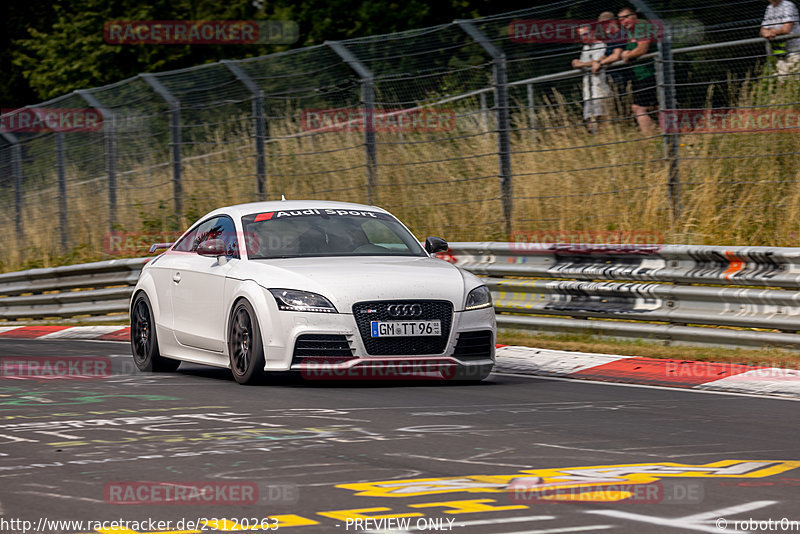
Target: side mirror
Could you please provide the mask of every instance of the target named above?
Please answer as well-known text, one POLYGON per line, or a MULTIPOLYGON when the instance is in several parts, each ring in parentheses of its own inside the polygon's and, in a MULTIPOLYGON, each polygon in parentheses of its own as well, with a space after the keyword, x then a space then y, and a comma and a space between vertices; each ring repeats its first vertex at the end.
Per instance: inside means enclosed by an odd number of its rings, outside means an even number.
POLYGON ((227 248, 225 242, 221 239, 210 239, 199 244, 196 250, 196 253, 203 256, 217 257, 222 256, 226 256, 227 252, 227 248))
POLYGON ((431 236, 426 239, 424 247, 426 251, 430 254, 434 254, 440 252, 444 252, 448 251, 449 247, 448 243, 444 239, 437 237, 431 236))

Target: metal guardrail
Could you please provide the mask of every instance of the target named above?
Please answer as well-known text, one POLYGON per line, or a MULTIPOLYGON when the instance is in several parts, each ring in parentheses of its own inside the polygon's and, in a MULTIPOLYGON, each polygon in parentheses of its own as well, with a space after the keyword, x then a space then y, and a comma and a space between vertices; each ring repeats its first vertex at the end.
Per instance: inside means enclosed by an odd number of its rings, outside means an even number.
POLYGON ((127 320, 127 316, 115 317, 106 314, 127 313, 131 292, 138 279, 142 266, 152 258, 138 258, 107 261, 51 268, 43 268, 0 274, 0 320, 11 321, 22 319, 42 320, 47 319, 65 319, 81 316, 83 320, 127 320))
POLYGON ((647 338, 667 342, 681 342, 736 346, 778 346, 800 349, 800 276, 800 248, 691 246, 687 245, 626 245, 511 243, 453 243, 446 259, 467 270, 484 277, 493 294, 500 327, 528 330, 585 333, 618 337, 647 338))
MULTIPOLYGON (((500 328, 556 332, 577 332, 608 336, 733 346, 779 346, 800 350, 800 248, 694 246, 690 245, 663 245, 488 243, 451 243, 449 253, 439 256, 473 273, 486 277, 487 286, 492 290, 500 328)), ((142 267, 150 258, 137 258, 0 274, 0 321, 56 319, 112 320, 121 318, 108 315, 126 313, 130 294, 142 267)))

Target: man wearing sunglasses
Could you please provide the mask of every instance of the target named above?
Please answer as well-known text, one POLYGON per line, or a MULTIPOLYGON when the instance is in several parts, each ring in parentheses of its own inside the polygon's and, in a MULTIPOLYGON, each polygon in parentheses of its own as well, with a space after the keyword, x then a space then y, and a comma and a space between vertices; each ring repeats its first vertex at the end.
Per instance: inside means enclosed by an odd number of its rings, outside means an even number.
POLYGON ((605 72, 599 72, 592 68, 605 56, 606 44, 594 37, 593 30, 590 25, 583 25, 578 30, 583 46, 580 58, 572 60, 572 67, 578 69, 584 69, 582 83, 584 111, 583 118, 590 133, 596 133, 600 123, 607 114, 607 100, 609 96, 609 89, 607 84, 605 72))

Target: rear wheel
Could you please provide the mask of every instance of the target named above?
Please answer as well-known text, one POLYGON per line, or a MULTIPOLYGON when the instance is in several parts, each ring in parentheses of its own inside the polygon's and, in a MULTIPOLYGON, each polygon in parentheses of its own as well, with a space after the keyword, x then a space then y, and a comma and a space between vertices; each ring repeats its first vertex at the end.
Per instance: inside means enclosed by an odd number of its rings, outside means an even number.
POLYGON ((250 304, 246 300, 241 300, 234 306, 230 322, 228 340, 228 345, 231 370, 235 380, 240 384, 249 385, 263 383, 265 379, 264 367, 265 363, 260 331, 255 314, 250 304))
POLYGON ((134 361, 139 369, 146 372, 173 371, 180 365, 180 361, 162 357, 159 351, 154 319, 150 302, 145 293, 139 292, 135 298, 131 310, 131 348, 134 361))

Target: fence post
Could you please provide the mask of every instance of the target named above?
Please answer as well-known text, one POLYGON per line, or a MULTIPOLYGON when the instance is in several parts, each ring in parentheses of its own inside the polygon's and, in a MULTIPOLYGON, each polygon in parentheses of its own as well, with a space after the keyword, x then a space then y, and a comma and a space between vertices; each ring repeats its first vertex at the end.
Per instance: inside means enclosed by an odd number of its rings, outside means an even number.
POLYGON ((480 112, 480 123, 482 128, 488 129, 490 124, 488 110, 486 92, 481 92, 479 96, 480 112))
POLYGON ((62 249, 66 250, 69 246, 68 212, 67 199, 66 176, 65 133, 60 131, 55 133, 56 147, 56 164, 58 181, 59 203, 59 216, 60 238, 62 249))
POLYGON ((96 97, 87 90, 77 90, 74 92, 81 97, 91 106, 99 111, 103 118, 104 139, 106 155, 106 168, 108 187, 108 195, 109 207, 108 211, 109 223, 109 231, 113 232, 115 229, 117 210, 116 142, 116 118, 114 113, 110 109, 105 107, 96 97))
MULTIPOLYGON (((14 199, 15 207, 15 228, 17 236, 21 240, 24 236, 23 214, 22 173, 22 155, 21 146, 16 136, 10 133, 0 132, 0 134, 11 146, 11 168, 13 180, 14 199)), ((24 251, 24 246, 19 250, 24 251)))
POLYGON ((534 84, 528 83, 526 85, 527 91, 527 95, 529 110, 529 127, 531 131, 534 143, 537 140, 536 131, 535 98, 535 93, 534 84))
MULTIPOLYGON (((660 22, 663 28, 663 36, 658 44, 659 56, 656 62, 657 74, 660 70, 659 91, 659 97, 660 111, 676 109, 675 82, 671 29, 668 23, 660 19, 656 12, 652 10, 645 0, 632 0, 633 4, 650 20, 656 20, 660 22)), ((663 132, 664 155, 668 166, 668 194, 670 199, 673 221, 679 220, 681 213, 681 200, 679 162, 679 132, 663 132)))
POLYGON ((511 155, 510 150, 510 127, 507 78, 506 57, 502 50, 495 46, 487 36, 470 21, 464 20, 457 20, 453 22, 459 26, 487 52, 493 59, 493 65, 496 119, 497 125, 499 167, 501 196, 507 237, 511 239, 512 229, 512 215, 513 211, 511 155))
POLYGON ((182 162, 181 155, 181 114, 180 103, 156 77, 155 75, 147 73, 139 75, 158 95, 162 97, 169 106, 170 114, 170 123, 173 175, 173 196, 175 212, 179 228, 182 224, 183 214, 182 162))
POLYGON ((362 104, 364 112, 364 135, 367 177, 367 204, 373 204, 374 188, 377 178, 377 157, 375 133, 374 112, 375 97, 374 86, 374 76, 370 69, 362 63, 341 43, 337 41, 325 41, 326 44, 361 77, 362 91, 362 104))
POLYGON ((254 124, 256 155, 256 188, 258 200, 266 200, 267 196, 266 160, 265 141, 267 134, 267 128, 265 116, 264 96, 262 90, 240 66, 231 60, 222 60, 221 63, 226 66, 237 79, 243 83, 253 96, 252 105, 252 111, 254 124))

